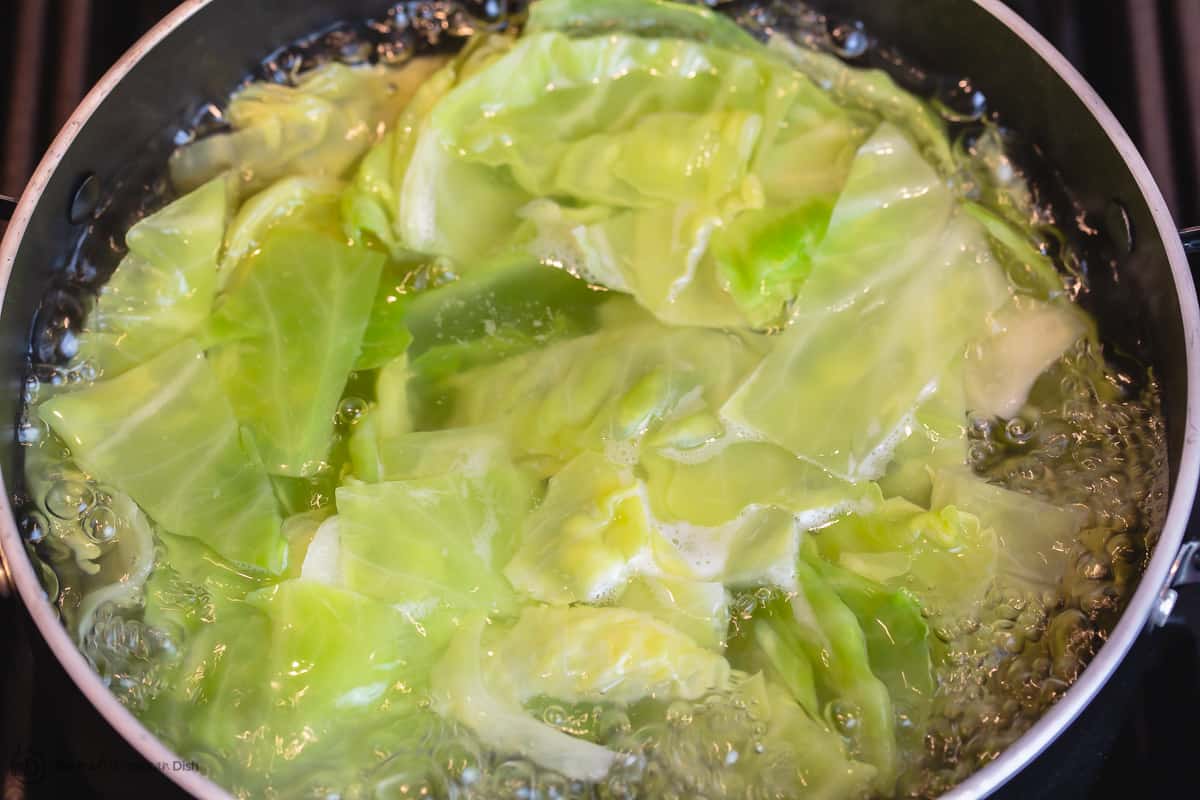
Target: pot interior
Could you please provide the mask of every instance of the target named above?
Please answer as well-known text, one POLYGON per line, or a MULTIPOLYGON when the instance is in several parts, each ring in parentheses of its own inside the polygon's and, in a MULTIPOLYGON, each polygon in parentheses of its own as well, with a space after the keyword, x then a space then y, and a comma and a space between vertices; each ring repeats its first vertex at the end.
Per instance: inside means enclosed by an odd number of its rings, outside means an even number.
MULTIPOLYGON (((52 293, 54 288, 91 281, 116 265, 121 235, 138 217, 170 193, 162 177, 164 163, 184 131, 206 126, 206 106, 222 103, 247 75, 262 69, 263 55, 341 21, 378 16, 388 5, 377 0, 313 1, 271 0, 243 5, 216 0, 201 4, 184 24, 141 55, 70 140, 56 142, 30 192, 41 193, 26 226, 14 225, 8 246, 19 236, 0 317, 0 415, 15 422, 20 415, 23 380, 30 367, 30 337, 49 317, 78 315, 81 311, 52 293), (86 179, 98 202, 94 215, 79 214, 79 189, 86 179)), ((815 0, 812 4, 836 21, 861 21, 869 34, 934 74, 970 76, 1004 124, 1020 132, 1029 166, 1041 185, 1070 188, 1057 199, 1064 207, 1077 206, 1089 285, 1080 302, 1100 320, 1102 338, 1131 361, 1151 365, 1160 384, 1172 492, 1184 456, 1189 384, 1183 302, 1180 295, 1154 212, 1131 167, 1076 91, 1030 47, 983 6, 961 0, 913 0, 904 4, 859 0, 815 0)), ((22 453, 14 436, 0 438, 0 459, 12 490, 22 453)), ((872 48, 864 62, 895 69, 886 49, 872 48)))

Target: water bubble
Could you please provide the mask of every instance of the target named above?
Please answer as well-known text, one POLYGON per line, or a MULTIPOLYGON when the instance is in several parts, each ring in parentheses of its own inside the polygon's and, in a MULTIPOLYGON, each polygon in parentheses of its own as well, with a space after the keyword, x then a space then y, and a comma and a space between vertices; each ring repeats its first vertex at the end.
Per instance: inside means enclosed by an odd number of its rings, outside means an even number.
POLYGON ((380 62, 393 66, 399 65, 412 59, 416 54, 415 38, 412 32, 406 27, 401 28, 392 26, 376 45, 376 54, 380 62))
POLYGON ((962 123, 975 122, 983 117, 987 109, 987 100, 985 95, 975 87, 969 80, 964 78, 950 84, 945 88, 940 90, 932 103, 941 116, 949 122, 962 123))
POLYGON ((751 618, 758 607, 757 597, 751 593, 740 593, 734 597, 731 607, 731 614, 734 619, 739 619, 748 620, 751 618))
POLYGON ((498 798, 517 800, 528 800, 532 799, 536 776, 536 770, 532 763, 524 760, 514 759, 504 762, 495 767, 490 776, 491 782, 491 789, 490 796, 498 798))
POLYGON ((54 482, 48 490, 43 502, 48 512, 61 519, 68 520, 78 519, 95 503, 95 496, 90 486, 82 481, 70 479, 62 479, 54 482))
POLYGON ((544 772, 537 777, 536 794, 539 800, 565 800, 573 795, 572 781, 564 776, 554 772, 544 772))
POLYGON ((49 434, 49 429, 46 423, 39 416, 26 413, 22 417, 17 427, 16 436, 18 443, 24 446, 35 446, 45 441, 49 434))
POLYGON ((46 537, 49 531, 49 523, 43 514, 36 510, 28 512, 21 517, 19 525, 22 535, 26 542, 36 545, 42 542, 46 537))
POLYGON ((22 387, 22 396, 24 401, 27 405, 31 405, 37 402, 41 383, 35 374, 29 374, 24 379, 22 387))
POLYGON ((352 426, 359 422, 366 414, 369 408, 367 401, 361 398, 350 396, 342 399, 337 409, 335 420, 338 424, 345 426, 352 426))
POLYGON ((35 360, 42 364, 52 365, 64 363, 77 354, 79 345, 77 333, 86 312, 79 298, 64 291, 56 290, 47 294, 35 317, 32 350, 35 360))
POLYGON ((856 704, 842 700, 835 700, 826 705, 825 716, 827 722, 844 737, 852 737, 857 731, 860 725, 861 717, 861 711, 856 704))
POLYGON ((88 512, 84 518, 83 527, 85 534, 93 541, 99 544, 105 544, 116 540, 120 527, 120 519, 112 509, 102 505, 97 505, 88 512))
POLYGON ((545 723, 554 727, 561 728, 570 723, 570 718, 566 710, 561 706, 553 704, 544 709, 542 713, 542 718, 545 723))
POLYGON ((632 730, 632 724, 627 714, 619 709, 612 708, 604 710, 599 716, 596 725, 598 735, 601 741, 609 742, 629 735, 632 730))
POLYGON ((870 44, 861 22, 836 24, 829 32, 831 42, 836 52, 845 59, 855 59, 861 57, 867 50, 870 44))
POLYGON ((73 368, 73 373, 76 374, 81 382, 93 382, 100 376, 96 367, 90 360, 84 360, 73 368))
POLYGON ((694 718, 693 713, 694 708, 691 703, 684 701, 675 701, 667 709, 665 717, 668 723, 677 726, 687 726, 691 724, 694 718))
POLYGON ((1021 417, 1014 417, 1005 425, 1005 438, 1007 442, 1013 445, 1023 445, 1029 442, 1033 437, 1037 429, 1036 424, 1021 417))

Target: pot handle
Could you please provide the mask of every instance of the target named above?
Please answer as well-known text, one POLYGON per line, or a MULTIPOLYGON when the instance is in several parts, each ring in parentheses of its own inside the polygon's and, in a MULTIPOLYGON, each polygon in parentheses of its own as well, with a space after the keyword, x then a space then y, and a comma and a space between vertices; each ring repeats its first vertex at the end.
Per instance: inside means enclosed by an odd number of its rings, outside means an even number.
MULTIPOLYGON (((1185 586, 1200 584, 1200 540, 1184 541, 1168 574, 1167 580, 1159 595, 1158 602, 1151 613, 1150 622, 1156 628, 1166 625, 1178 599, 1177 588, 1185 586)), ((1200 226, 1181 229, 1179 233, 1186 253, 1194 267, 1200 265, 1200 226)))
POLYGON ((1185 228, 1179 231, 1184 247, 1185 252, 1189 257, 1200 256, 1200 226, 1185 228))

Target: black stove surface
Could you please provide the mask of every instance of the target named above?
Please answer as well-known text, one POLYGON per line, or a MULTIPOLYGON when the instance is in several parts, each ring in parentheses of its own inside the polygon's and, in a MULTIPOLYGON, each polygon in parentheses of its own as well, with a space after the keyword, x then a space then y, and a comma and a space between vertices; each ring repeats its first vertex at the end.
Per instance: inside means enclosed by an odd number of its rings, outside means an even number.
MULTIPOLYGON (((1200 224, 1200 0, 1006 0, 1060 47, 1098 89, 1142 149, 1176 216, 1183 224, 1200 224)), ((1004 796, 1071 798, 1195 797, 1200 783, 1195 762, 1200 746, 1200 591, 1181 592, 1175 623, 1143 641, 1068 736, 1005 792, 1004 796)), ((162 772, 185 765, 150 765, 102 720, 61 669, 15 599, 0 599, 0 799, 9 800, 135 796, 162 798, 183 796, 162 772)), ((0 59, 8 59, 9 72, 0 81, 0 193, 18 194, 45 147, 83 94, 135 39, 175 5, 169 0, 123 0, 119 5, 79 0, 0 0, 0 59)))

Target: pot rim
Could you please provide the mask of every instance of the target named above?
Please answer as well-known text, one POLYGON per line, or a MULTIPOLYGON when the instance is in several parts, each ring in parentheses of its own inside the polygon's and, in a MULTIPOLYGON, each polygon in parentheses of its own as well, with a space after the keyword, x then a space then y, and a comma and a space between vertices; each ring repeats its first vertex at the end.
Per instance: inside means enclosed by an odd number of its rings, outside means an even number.
POLYGON ((1021 38, 1067 83, 1099 124, 1128 167, 1149 208, 1169 262, 1184 330, 1187 377, 1187 408, 1182 451, 1166 519, 1150 561, 1132 598, 1103 646, 1068 691, 1051 709, 995 759, 944 795, 948 800, 964 800, 989 794, 999 789, 1047 748, 1069 726, 1105 685, 1146 626, 1168 579, 1169 572, 1185 536, 1200 476, 1200 427, 1197 404, 1200 395, 1200 309, 1190 268, 1176 225, 1157 184, 1136 145, 1104 101, 1065 56, 1026 21, 999 0, 973 0, 1021 38))
MULTIPOLYGON (((1146 625, 1186 531, 1200 470, 1200 424, 1196 401, 1200 396, 1200 306, 1186 256, 1165 201, 1141 154, 1115 116, 1086 80, 1052 44, 1000 0, 972 0, 1006 26, 1046 62, 1084 103, 1130 170, 1150 210, 1170 264, 1186 338, 1187 408, 1183 447, 1167 516, 1153 555, 1130 602, 1104 645, 1062 699, 1003 753, 943 796, 952 800, 981 797, 997 790, 1041 753, 1070 725, 1103 687, 1146 625)), ((0 473, 0 553, 6 553, 9 575, 38 629, 70 677, 106 721, 142 755, 187 792, 205 800, 233 799, 227 791, 197 772, 169 768, 180 758, 118 701, 87 662, 53 609, 26 554, 0 473)), ((105 74, 80 103, 52 143, 23 192, 0 246, 0 304, 4 298, 21 240, 44 189, 61 160, 93 113, 144 55, 213 0, 186 0, 140 38, 105 74)))
MULTIPOLYGON (((175 768, 175 763, 184 761, 138 720, 108 689, 77 647, 49 601, 26 554, 10 503, 9 494, 0 469, 0 551, 5 553, 11 580, 40 633, 69 676, 105 720, 149 762, 188 793, 204 800, 234 800, 226 790, 196 771, 175 768)), ((29 222, 45 188, 59 163, 91 116, 127 74, 148 52, 210 2, 206 0, 186 0, 143 35, 104 75, 78 105, 52 143, 23 192, 0 245, 0 305, 6 295, 17 252, 29 222)))

